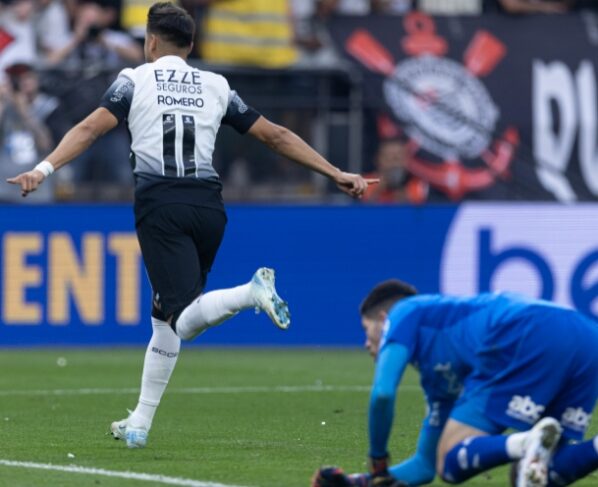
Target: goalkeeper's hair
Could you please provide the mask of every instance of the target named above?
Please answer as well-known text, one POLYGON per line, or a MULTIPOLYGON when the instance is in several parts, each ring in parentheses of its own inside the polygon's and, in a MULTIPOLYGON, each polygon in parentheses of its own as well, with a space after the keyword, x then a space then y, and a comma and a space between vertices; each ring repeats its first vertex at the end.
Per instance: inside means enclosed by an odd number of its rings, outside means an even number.
POLYGON ((362 302, 359 308, 359 312, 362 317, 371 318, 375 317, 380 311, 387 311, 392 307, 394 303, 400 300, 417 294, 417 289, 412 285, 397 279, 389 279, 378 284, 372 289, 362 302))
POLYGON ((148 13, 147 24, 147 31, 160 37, 165 41, 180 48, 187 47, 191 45, 193 41, 195 29, 195 23, 192 17, 183 9, 169 2, 158 2, 151 6, 148 13))

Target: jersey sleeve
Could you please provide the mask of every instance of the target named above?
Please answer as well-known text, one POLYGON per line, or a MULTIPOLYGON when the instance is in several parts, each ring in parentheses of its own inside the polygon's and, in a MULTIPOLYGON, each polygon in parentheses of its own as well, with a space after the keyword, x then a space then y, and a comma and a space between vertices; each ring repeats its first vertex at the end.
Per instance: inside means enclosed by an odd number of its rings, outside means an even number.
POLYGON ((387 446, 393 421, 397 388, 408 362, 407 350, 403 346, 396 344, 390 344, 379 353, 376 368, 370 399, 368 427, 369 427, 370 455, 375 458, 387 456, 387 446))
POLYGON ((427 414, 421 429, 415 454, 411 457, 394 466, 389 469, 391 473, 394 477, 403 481, 410 485, 423 485, 431 483, 435 476, 436 454, 439 441, 445 424, 449 416, 453 403, 451 402, 432 402, 426 396, 427 408, 427 414))
POLYGON ((437 447, 442 431, 423 427, 420 433, 415 454, 397 465, 392 466, 389 470, 393 477, 402 481, 411 486, 421 485, 425 485, 433 482, 435 476, 436 454, 437 447))
POLYGON ((245 134, 257 120, 261 115, 258 111, 245 103, 237 93, 236 91, 232 90, 229 93, 229 97, 227 109, 222 121, 223 124, 231 126, 238 132, 242 134, 245 134))
POLYGON ((132 102, 135 85, 131 78, 121 73, 104 94, 100 102, 100 106, 109 110, 118 120, 120 122, 128 116, 132 102))

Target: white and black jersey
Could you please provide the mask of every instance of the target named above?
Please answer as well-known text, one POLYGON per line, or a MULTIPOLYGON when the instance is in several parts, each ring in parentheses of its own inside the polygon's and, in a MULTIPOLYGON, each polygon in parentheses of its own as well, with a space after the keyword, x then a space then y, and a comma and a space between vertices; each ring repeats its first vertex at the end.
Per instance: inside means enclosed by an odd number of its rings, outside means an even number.
POLYGON ((138 220, 152 208, 165 203, 187 203, 199 206, 222 207, 219 176, 212 166, 212 158, 216 137, 221 123, 230 125, 241 133, 245 133, 259 117, 259 113, 244 103, 223 76, 194 68, 177 56, 164 56, 152 63, 147 63, 134 69, 128 68, 122 71, 103 97, 100 106, 105 107, 120 121, 126 119, 131 136, 131 158, 136 184, 136 196, 135 207, 138 220))

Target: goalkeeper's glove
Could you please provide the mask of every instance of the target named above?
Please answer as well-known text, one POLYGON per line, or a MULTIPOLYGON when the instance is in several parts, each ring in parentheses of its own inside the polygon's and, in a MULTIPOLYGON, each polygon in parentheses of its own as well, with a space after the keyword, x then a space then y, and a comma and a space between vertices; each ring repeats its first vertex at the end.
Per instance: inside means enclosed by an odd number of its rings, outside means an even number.
POLYGON ((368 487, 406 487, 408 485, 394 478, 388 470, 388 456, 378 458, 370 457, 370 473, 371 477, 368 484, 368 487))
POLYGON ((379 470, 376 475, 370 474, 358 474, 346 475, 342 468, 336 467, 322 467, 316 471, 312 479, 311 487, 407 487, 407 484, 397 480, 390 475, 387 468, 379 470))
POLYGON ((337 467, 322 467, 316 471, 312 479, 311 487, 349 487, 352 485, 347 476, 341 468, 337 467))

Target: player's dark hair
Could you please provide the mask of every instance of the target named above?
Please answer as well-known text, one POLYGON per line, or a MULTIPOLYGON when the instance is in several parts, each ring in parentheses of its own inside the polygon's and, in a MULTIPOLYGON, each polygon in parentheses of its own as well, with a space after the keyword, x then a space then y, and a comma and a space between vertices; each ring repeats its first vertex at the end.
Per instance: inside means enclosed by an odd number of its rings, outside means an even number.
POLYGON ((192 17, 183 9, 169 2, 158 2, 151 6, 148 13, 147 27, 147 31, 160 37, 167 42, 182 48, 190 46, 193 41, 195 29, 195 23, 192 17))
POLYGON ((387 311, 396 301, 417 294, 417 289, 413 286, 397 279, 389 279, 378 284, 373 288, 361 303, 359 310, 361 316, 374 316, 378 311, 383 310, 387 311))

